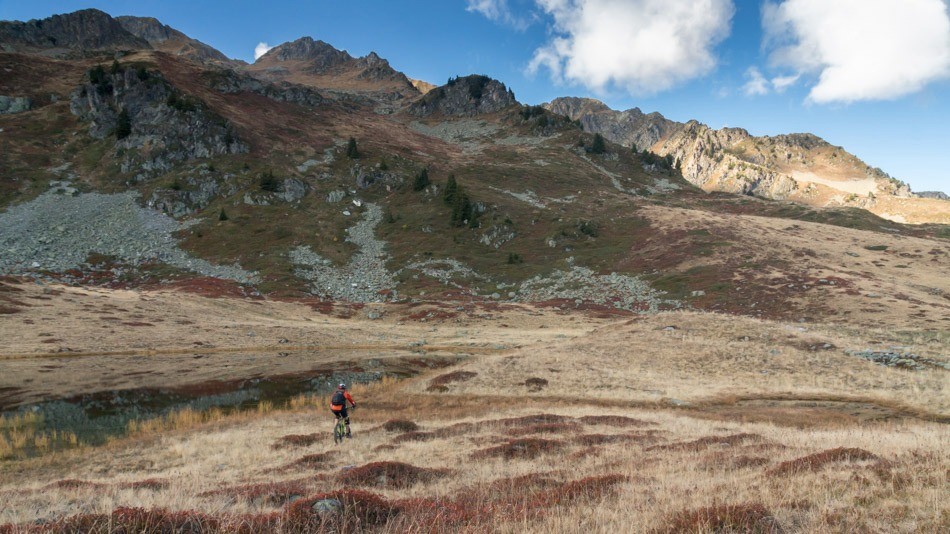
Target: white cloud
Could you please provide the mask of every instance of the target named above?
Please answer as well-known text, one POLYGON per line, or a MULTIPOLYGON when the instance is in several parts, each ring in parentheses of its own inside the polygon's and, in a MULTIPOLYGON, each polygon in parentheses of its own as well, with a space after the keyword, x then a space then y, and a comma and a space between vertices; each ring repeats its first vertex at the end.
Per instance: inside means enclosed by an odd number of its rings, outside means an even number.
POLYGON ((535 73, 542 67, 547 67, 556 81, 581 84, 600 93, 614 87, 636 94, 652 94, 708 73, 717 65, 712 49, 729 34, 734 7, 732 0, 536 0, 537 6, 554 19, 554 35, 548 44, 536 51, 528 67, 528 73, 535 73))
POLYGON ((770 91, 770 86, 769 82, 761 73, 757 67, 750 67, 746 72, 746 77, 749 79, 743 87, 743 92, 748 96, 759 96, 768 94, 770 91))
POLYGON ((260 42, 255 48, 254 53, 254 57, 255 61, 265 54, 274 47, 270 46, 265 42, 260 42))
POLYGON ((796 74, 796 75, 773 77, 770 82, 774 89, 778 93, 782 93, 789 87, 795 84, 801 76, 796 74))
POLYGON ((492 21, 506 24, 520 30, 526 29, 530 24, 530 20, 523 17, 516 16, 511 9, 507 0, 467 0, 467 11, 481 14, 492 21))
POLYGON ((741 89, 746 96, 761 96, 769 94, 773 91, 777 93, 782 93, 789 87, 795 84, 800 76, 798 75, 782 76, 778 76, 768 79, 764 76, 758 68, 753 66, 747 69, 745 76, 748 80, 741 89))
POLYGON ((812 87, 808 99, 816 103, 849 102, 864 100, 892 99, 918 91, 929 83, 950 75, 950 21, 945 0, 786 0, 780 3, 767 2, 763 8, 763 23, 766 33, 766 44, 772 49, 771 60, 776 65, 793 69, 799 73, 813 73, 818 75, 817 84, 812 87))

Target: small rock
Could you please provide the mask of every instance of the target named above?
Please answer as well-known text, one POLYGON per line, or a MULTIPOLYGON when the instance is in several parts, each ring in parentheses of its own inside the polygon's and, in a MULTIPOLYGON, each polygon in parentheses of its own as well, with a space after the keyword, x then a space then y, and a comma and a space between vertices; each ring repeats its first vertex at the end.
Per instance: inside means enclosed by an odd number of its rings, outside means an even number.
POLYGON ((314 512, 318 514, 335 514, 342 513, 343 509, 343 505, 342 502, 336 499, 322 499, 315 502, 311 507, 314 512))

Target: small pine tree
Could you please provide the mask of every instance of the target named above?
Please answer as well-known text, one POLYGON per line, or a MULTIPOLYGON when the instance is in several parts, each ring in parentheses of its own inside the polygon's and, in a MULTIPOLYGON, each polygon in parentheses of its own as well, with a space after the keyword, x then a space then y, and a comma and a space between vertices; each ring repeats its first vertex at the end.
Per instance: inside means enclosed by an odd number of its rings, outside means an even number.
POLYGON ((144 66, 140 65, 136 69, 136 73, 137 77, 140 81, 144 81, 148 79, 149 75, 147 70, 144 66))
POLYGON ((121 66, 117 60, 114 60, 111 66, 110 73, 113 75, 118 75, 121 70, 121 66))
POLYGON ((631 149, 634 154, 636 154, 638 153, 638 149, 636 144, 634 143, 631 144, 631 149))
POLYGON ((523 261, 519 254, 513 253, 509 253, 507 261, 508 264, 518 264, 523 263, 523 261))
POLYGON ((594 137, 591 148, 590 147, 590 152, 594 154, 602 154, 606 152, 606 147, 604 139, 601 134, 597 133, 594 137))
POLYGON ((225 208, 221 208, 218 219, 220 220, 218 221, 227 221, 229 218, 224 209, 225 208))
POLYGON ((280 183, 270 170, 265 172, 261 173, 259 180, 259 186, 262 191, 271 192, 279 192, 280 188, 280 183))
POLYGON ((347 157, 351 159, 357 159, 360 157, 357 145, 356 138, 350 137, 347 144, 346 153, 347 157))
POLYGON ((467 222, 470 223, 473 221, 473 211, 471 202, 467 194, 460 188, 457 192, 454 198, 450 222, 452 226, 459 227, 464 226, 467 222))
POLYGON ((88 71, 88 74, 90 83, 97 85, 101 85, 106 79, 106 75, 105 70, 102 65, 97 65, 88 71))
POLYGON ((456 195, 458 191, 458 185, 454 174, 450 174, 447 181, 443 194, 443 198, 446 204, 452 205, 456 195))
POLYGON ((427 169, 422 169, 416 176, 413 183, 413 190, 418 192, 426 189, 430 183, 427 169))
POLYGON ((123 109, 118 115, 116 125, 115 134, 118 141, 127 137, 131 134, 131 120, 127 110, 123 109))

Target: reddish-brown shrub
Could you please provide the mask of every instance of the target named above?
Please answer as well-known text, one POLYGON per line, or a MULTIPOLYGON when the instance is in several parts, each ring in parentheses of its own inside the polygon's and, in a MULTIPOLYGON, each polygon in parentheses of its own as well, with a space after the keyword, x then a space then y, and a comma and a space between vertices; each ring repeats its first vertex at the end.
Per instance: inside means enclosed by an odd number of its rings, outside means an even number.
POLYGON ((437 434, 433 432, 424 432, 417 431, 413 432, 409 432, 396 436, 392 441, 393 444, 397 444, 415 441, 428 441, 438 438, 437 434))
POLYGON ((303 497, 308 491, 306 485, 300 481, 283 481, 285 482, 265 483, 228 487, 202 493, 200 497, 226 496, 245 501, 257 505, 279 506, 303 497))
POLYGON ((657 423, 640 420, 624 416, 612 415, 588 415, 579 418, 580 422, 590 425, 604 425, 618 427, 633 427, 652 426, 657 423))
POLYGON ((344 489, 327 493, 320 494, 296 501, 287 508, 284 531, 293 532, 357 532, 383 525, 399 514, 401 508, 375 494, 360 490, 344 489), (324 511, 314 510, 314 505, 320 502, 338 503, 339 507, 331 505, 324 511))
POLYGON ((286 435, 279 438, 272 446, 273 449, 278 449, 294 447, 302 447, 309 446, 327 437, 325 434, 317 433, 305 435, 286 435))
POLYGON ((592 446, 632 441, 636 441, 638 437, 633 435, 621 434, 613 434, 609 435, 601 434, 586 434, 575 437, 574 442, 579 445, 592 446))
POLYGON ((673 534, 703 532, 737 532, 761 534, 778 534, 782 531, 775 519, 768 510, 760 503, 746 503, 735 505, 721 505, 679 512, 670 517, 664 527, 655 530, 655 533, 673 534))
POLYGON ((535 501, 539 506, 548 507, 563 503, 571 503, 588 502, 600 499, 613 492, 616 486, 629 481, 628 477, 618 474, 609 474, 607 475, 590 477, 568 482, 550 490, 537 495, 535 501))
POLYGON ((571 421, 574 419, 566 416, 551 414, 537 414, 527 416, 512 418, 508 418, 484 422, 484 424, 508 427, 521 427, 529 425, 561 423, 571 421))
POLYGON ((529 425, 512 429, 509 433, 510 435, 517 436, 533 434, 561 433, 578 431, 582 427, 578 423, 572 422, 563 422, 561 423, 545 423, 529 425))
POLYGON ((143 490, 148 490, 157 491, 167 489, 170 485, 169 480, 152 478, 153 479, 148 479, 121 484, 120 487, 124 489, 143 490))
POLYGON ((419 426, 413 421, 397 419, 393 419, 385 422, 383 425, 383 429, 389 432, 413 432, 419 430, 419 426))
POLYGON ((707 436, 692 441, 653 446, 647 449, 647 451, 660 450, 700 450, 713 445, 728 445, 732 446, 740 444, 746 441, 759 440, 763 438, 756 434, 742 433, 725 436, 707 436))
POLYGON ((511 440, 504 444, 476 451, 472 454, 472 458, 479 459, 493 457, 503 458, 507 460, 516 459, 529 459, 537 457, 543 454, 560 451, 563 447, 563 442, 558 440, 552 440, 536 438, 523 438, 511 440))
POLYGON ((430 386, 444 386, 451 383, 467 381, 477 376, 477 372, 467 371, 453 371, 436 377, 430 380, 430 386))
POLYGON ((494 496, 497 499, 504 499, 512 496, 523 495, 555 487, 560 484, 557 480, 543 476, 539 473, 532 473, 525 475, 498 479, 490 483, 488 487, 489 494, 494 496))
POLYGON ((81 480, 73 479, 64 479, 52 483, 44 487, 44 489, 101 489, 105 487, 104 484, 81 480))
POLYGON ((218 519, 203 513, 194 511, 170 511, 162 509, 150 509, 121 507, 114 510, 111 515, 111 526, 112 532, 184 533, 194 533, 216 531, 221 527, 218 519))
POLYGON ((878 456, 868 451, 858 448, 835 448, 796 459, 783 462, 768 471, 768 474, 775 475, 783 475, 807 470, 816 471, 831 463, 853 461, 880 460, 878 456))
POLYGON ((332 453, 328 452, 306 455, 287 465, 284 469, 303 468, 308 468, 312 469, 323 468, 332 461, 333 457, 332 453))
POLYGON ((406 488, 418 483, 425 483, 445 476, 450 472, 446 470, 423 468, 400 462, 375 462, 350 469, 342 473, 339 477, 340 482, 347 485, 365 486, 385 488, 406 488))

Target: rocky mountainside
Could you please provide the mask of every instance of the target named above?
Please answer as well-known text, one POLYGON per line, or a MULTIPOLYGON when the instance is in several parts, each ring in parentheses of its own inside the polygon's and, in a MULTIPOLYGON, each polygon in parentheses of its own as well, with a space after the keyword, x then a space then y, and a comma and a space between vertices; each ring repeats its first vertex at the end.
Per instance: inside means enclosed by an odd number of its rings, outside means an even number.
POLYGON ((153 48, 204 63, 235 67, 245 65, 243 61, 229 59, 224 54, 210 46, 190 37, 179 31, 151 17, 120 16, 115 18, 126 31, 146 41, 153 48))
POLYGON ((452 78, 446 85, 432 89, 410 107, 410 113, 414 115, 425 116, 437 113, 453 116, 474 116, 480 114, 495 113, 518 104, 513 92, 500 82, 483 75, 471 75, 471 76, 452 78))
POLYGON ((56 15, 40 20, 31 20, 27 22, 9 21, 0 21, 0 50, 7 52, 37 52, 51 56, 73 55, 91 52, 111 50, 133 50, 150 48, 149 43, 144 39, 134 35, 124 28, 120 22, 104 12, 94 9, 86 9, 67 14, 56 15))
POLYGON ((913 195, 909 187, 878 169, 870 167, 858 158, 812 134, 797 134, 757 137, 740 128, 713 129, 696 121, 681 123, 668 120, 658 113, 645 114, 636 108, 625 111, 616 111, 593 99, 559 98, 545 105, 547 109, 581 122, 586 131, 597 133, 614 142, 641 150, 649 150, 663 156, 672 156, 685 178, 705 190, 754 195, 772 199, 789 199, 815 206, 853 206, 867 209, 886 217, 917 222, 950 220, 950 206, 924 204, 910 217, 896 212, 895 204, 900 204, 906 210, 913 195))
POLYGON ((374 52, 362 57, 353 57, 347 51, 339 50, 325 42, 308 37, 304 37, 294 41, 282 44, 270 50, 245 69, 248 73, 267 81, 288 81, 318 88, 369 93, 395 93, 402 97, 417 97, 420 93, 406 76, 392 68, 389 63, 374 52))
MULTIPOLYGON (((0 273, 116 286, 183 281, 210 275, 254 286, 245 292, 360 302, 402 299, 544 301, 551 305, 645 312, 682 307, 798 319, 823 297, 798 292, 821 285, 862 309, 870 309, 840 266, 857 256, 907 262, 888 250, 906 239, 899 254, 933 253, 933 269, 941 268, 950 229, 936 225, 911 226, 894 223, 858 208, 859 203, 825 209, 743 195, 705 193, 694 184, 743 183, 735 192, 793 198, 807 190, 792 173, 821 173, 857 164, 843 152, 810 135, 753 138, 738 128, 714 131, 697 123, 680 124, 634 110, 619 118, 594 101, 566 100, 551 106, 591 128, 599 124, 616 132, 598 137, 567 117, 538 106, 523 106, 502 82, 479 74, 455 78, 422 94, 376 53, 360 58, 310 38, 279 46, 251 66, 199 60, 165 44, 190 41, 152 19, 123 19, 136 34, 104 22, 102 32, 119 31, 140 43, 135 50, 75 49, 61 59, 46 58, 47 48, 0 52, 0 90, 11 113, 0 114, 0 211, 0 273), (847 240, 816 252, 815 243, 846 234, 847 240), (631 131, 623 141, 654 152, 636 151, 609 139, 631 131), (96 229, 111 209, 107 234, 96 229)), ((940 302, 944 291, 921 282, 920 287, 899 291, 906 302, 940 302)), ((945 200, 901 198, 943 204, 945 200)))

